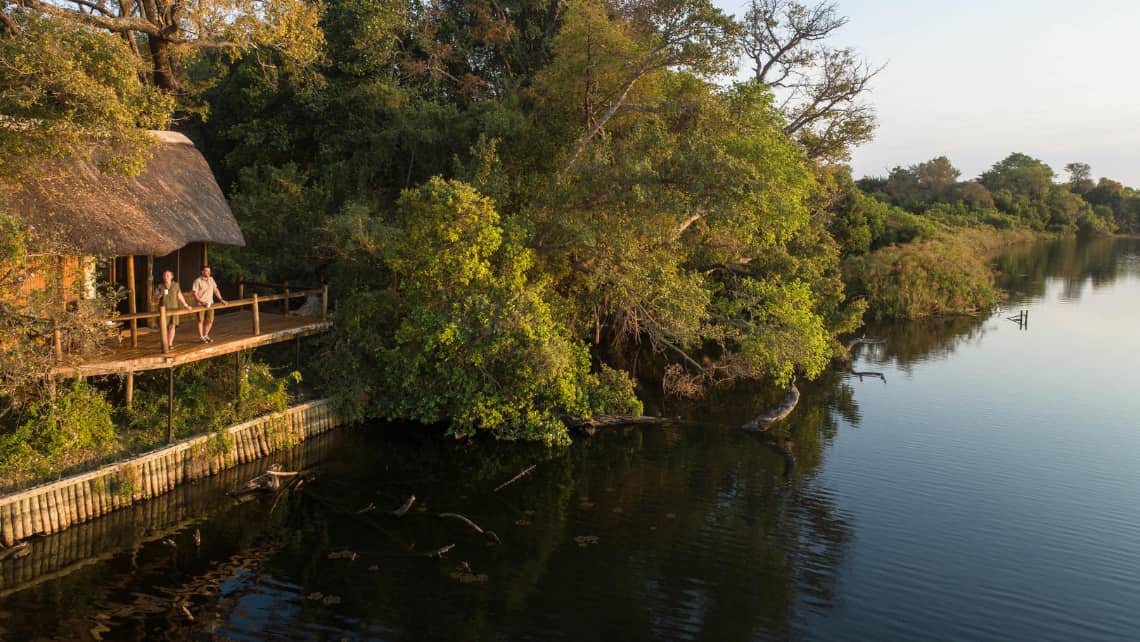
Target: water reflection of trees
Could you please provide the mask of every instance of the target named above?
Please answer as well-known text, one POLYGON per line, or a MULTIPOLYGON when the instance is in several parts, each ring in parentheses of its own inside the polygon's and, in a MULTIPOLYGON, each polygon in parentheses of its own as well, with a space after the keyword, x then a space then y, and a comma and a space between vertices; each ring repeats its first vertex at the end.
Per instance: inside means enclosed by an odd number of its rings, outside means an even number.
POLYGON ((909 374, 915 365, 926 361, 945 359, 954 353, 962 343, 979 341, 985 335, 985 319, 978 317, 951 317, 951 318, 906 322, 897 322, 872 326, 867 329, 867 334, 883 339, 882 343, 857 346, 851 354, 859 360, 878 367, 891 366, 909 374))
POLYGON ((1047 278, 1057 278, 1063 280, 1062 300, 1078 301, 1089 283, 1096 289, 1110 285, 1123 275, 1137 274, 1135 263, 1124 261, 1122 257, 1140 252, 1140 238, 1107 238, 1081 239, 1067 238, 1027 246, 1002 255, 995 260, 994 264, 999 273, 997 284, 1010 294, 1010 305, 1026 304, 1045 296, 1047 278))
MULTIPOLYGON (((321 496, 334 490, 343 506, 363 506, 373 501, 386 508, 406 492, 414 492, 427 511, 382 523, 399 535, 399 546, 349 513, 314 500, 287 510, 304 512, 296 545, 275 559, 273 573, 298 585, 300 593, 338 594, 344 600, 334 608, 341 624, 380 625, 402 637, 444 639, 533 638, 593 639, 604 633, 626 637, 737 639, 788 635, 799 603, 825 607, 833 597, 835 576, 850 536, 850 527, 837 513, 831 499, 811 483, 826 444, 837 428, 825 405, 802 414, 786 431, 795 438, 800 464, 785 478, 782 458, 746 433, 714 424, 613 431, 579 443, 557 455, 527 448, 462 446, 433 439, 366 440, 364 445, 348 450, 342 462, 319 483, 321 496), (428 514, 454 510, 501 534, 504 546, 489 548, 461 527, 428 514), (451 542, 459 544, 445 560, 431 561, 410 557, 407 545, 423 550, 451 542), (462 561, 488 581, 466 585, 451 576, 462 561), (489 489, 537 461, 536 471, 498 494, 489 489), (327 559, 328 550, 358 550, 362 558, 353 564, 327 559), (598 543, 580 547, 575 537, 596 536, 598 543), (376 562, 383 571, 367 571, 376 562)), ((318 605, 304 605, 298 617, 336 628, 318 605)), ((839 379, 826 390, 843 390, 839 379)))

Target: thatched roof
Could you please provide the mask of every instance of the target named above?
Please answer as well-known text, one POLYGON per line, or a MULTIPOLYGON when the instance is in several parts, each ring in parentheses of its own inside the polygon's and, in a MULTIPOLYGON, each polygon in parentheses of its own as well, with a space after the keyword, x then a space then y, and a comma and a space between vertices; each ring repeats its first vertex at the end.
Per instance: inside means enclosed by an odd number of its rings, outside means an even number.
POLYGON ((62 162, 36 178, 24 179, 16 188, 0 186, 0 205, 36 229, 37 234, 71 251, 97 255, 165 255, 191 243, 201 241, 219 244, 245 246, 242 233, 207 163, 188 138, 175 132, 151 132, 159 141, 142 175, 132 178, 103 174, 91 161, 62 162))

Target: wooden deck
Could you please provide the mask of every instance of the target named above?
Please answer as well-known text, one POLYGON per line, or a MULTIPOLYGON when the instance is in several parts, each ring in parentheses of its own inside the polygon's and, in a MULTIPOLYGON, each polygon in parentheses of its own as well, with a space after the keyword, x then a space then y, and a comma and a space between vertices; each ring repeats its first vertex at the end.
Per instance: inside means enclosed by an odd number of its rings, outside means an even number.
POLYGON ((130 348, 130 337, 124 336, 119 345, 101 355, 73 362, 64 357, 66 363, 54 369, 53 374, 62 377, 109 375, 169 368, 179 365, 324 332, 332 327, 331 321, 260 312, 260 335, 253 335, 251 311, 243 310, 217 314, 211 333, 212 343, 200 343, 197 334, 197 315, 184 316, 177 328, 173 350, 163 355, 159 328, 154 328, 139 336, 137 348, 130 348))

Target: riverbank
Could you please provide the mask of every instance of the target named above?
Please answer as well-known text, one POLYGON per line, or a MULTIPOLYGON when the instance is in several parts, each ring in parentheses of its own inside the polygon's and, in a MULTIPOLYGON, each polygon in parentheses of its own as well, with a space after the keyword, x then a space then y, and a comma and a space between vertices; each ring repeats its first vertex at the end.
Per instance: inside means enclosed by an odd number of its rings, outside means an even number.
POLYGON ((7 547, 34 536, 52 534, 150 498, 164 494, 183 484, 214 475, 223 470, 256 460, 326 432, 342 424, 331 400, 323 399, 293 406, 283 412, 263 416, 211 434, 186 439, 156 450, 88 472, 5 496, 0 498, 0 543, 7 547))
POLYGON ((863 297, 868 303, 868 317, 872 319, 915 319, 960 315, 977 315, 991 308, 1001 300, 1001 292, 995 287, 996 275, 990 263, 997 254, 1012 247, 1029 244, 1042 238, 1041 234, 1028 230, 1000 230, 992 228, 964 227, 942 230, 932 237, 882 248, 869 254, 850 258, 844 264, 844 276, 850 298, 863 297))

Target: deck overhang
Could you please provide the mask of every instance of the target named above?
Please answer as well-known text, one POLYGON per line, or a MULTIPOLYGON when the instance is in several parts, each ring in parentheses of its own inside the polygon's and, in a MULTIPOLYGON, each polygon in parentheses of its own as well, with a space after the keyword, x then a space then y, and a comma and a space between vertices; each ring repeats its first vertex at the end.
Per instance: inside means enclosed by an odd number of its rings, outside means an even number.
POLYGON ((172 368, 184 364, 322 333, 331 329, 332 321, 278 314, 260 313, 260 334, 253 335, 250 330, 253 314, 246 310, 217 315, 211 335, 214 341, 210 343, 201 343, 196 335, 196 315, 184 316, 178 331, 174 348, 163 354, 160 331, 155 330, 139 335, 137 347, 130 347, 128 340, 102 354, 57 366, 50 374, 62 378, 114 375, 172 368))

